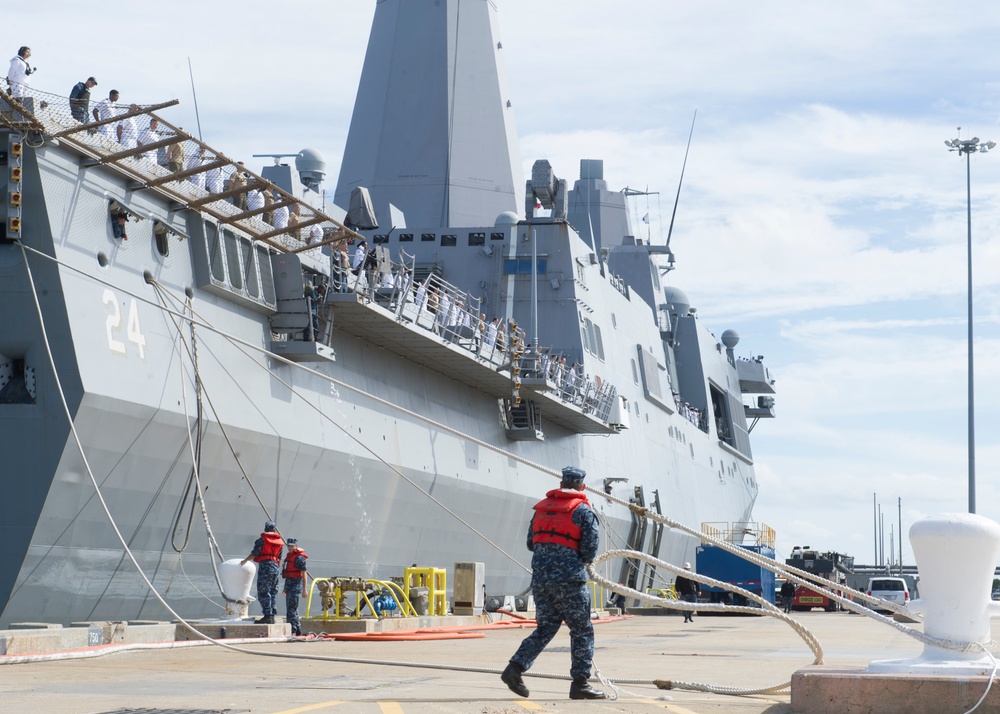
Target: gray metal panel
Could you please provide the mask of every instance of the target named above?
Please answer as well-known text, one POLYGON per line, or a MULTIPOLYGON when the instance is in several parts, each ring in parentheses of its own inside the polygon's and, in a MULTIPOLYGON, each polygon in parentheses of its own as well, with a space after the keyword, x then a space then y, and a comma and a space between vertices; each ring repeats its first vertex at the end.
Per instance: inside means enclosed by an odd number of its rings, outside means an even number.
MULTIPOLYGON (((3 565, 0 569, 0 607, 7 602, 35 531, 68 431, 68 422, 55 386, 20 248, 12 244, 1 244, 0 249, 0 282, 4 287, 5 298, 0 309, 0 355, 20 358, 35 371, 35 404, 0 404, 0 433, 3 437, 2 452, 3 495, 0 499, 0 535, 5 543, 3 565)), ((39 300, 70 412, 75 414, 82 392, 75 348, 68 326, 67 302, 57 266, 52 262, 28 253, 28 259, 34 281, 40 292, 39 300)), ((54 253, 52 234, 34 152, 26 152, 23 158, 22 240, 27 245, 48 254, 54 253)))
POLYGON ((351 189, 357 186, 369 187, 380 224, 390 225, 389 203, 405 211, 407 225, 491 225, 500 212, 518 210, 521 181, 520 161, 496 33, 496 12, 492 3, 481 0, 447 0, 433 4, 418 0, 383 0, 377 6, 335 197, 338 206, 348 206, 351 189))

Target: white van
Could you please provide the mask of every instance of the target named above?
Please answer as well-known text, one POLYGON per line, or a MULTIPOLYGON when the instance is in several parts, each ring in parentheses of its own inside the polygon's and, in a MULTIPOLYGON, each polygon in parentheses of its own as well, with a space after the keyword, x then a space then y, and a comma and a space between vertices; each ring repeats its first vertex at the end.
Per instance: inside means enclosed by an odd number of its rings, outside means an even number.
MULTIPOLYGON (((907 584, 903 578, 895 577, 874 577, 869 580, 867 588, 867 595, 889 601, 901 606, 907 606, 910 596, 907 584)), ((884 609, 875 604, 868 605, 877 610, 884 609)))

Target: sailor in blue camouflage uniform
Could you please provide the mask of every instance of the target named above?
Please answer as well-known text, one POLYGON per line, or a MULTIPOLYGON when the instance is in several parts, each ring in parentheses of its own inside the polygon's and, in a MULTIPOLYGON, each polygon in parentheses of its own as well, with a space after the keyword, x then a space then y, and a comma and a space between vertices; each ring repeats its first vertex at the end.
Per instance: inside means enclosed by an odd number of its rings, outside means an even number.
POLYGON ((253 550, 241 563, 245 564, 252 558, 257 565, 257 589, 258 599, 264 616, 254 622, 258 624, 275 624, 276 607, 282 550, 284 545, 284 541, 278 532, 274 521, 269 520, 265 522, 264 531, 256 540, 253 550))
POLYGON ((570 699, 604 699, 607 695, 589 685, 594 649, 594 633, 591 621, 591 601, 585 565, 593 561, 599 546, 598 516, 591 508, 585 492, 585 470, 570 466, 563 469, 560 488, 548 492, 545 499, 534 506, 535 513, 528 528, 527 547, 533 554, 531 587, 535 602, 537 628, 522 643, 501 676, 502 681, 515 693, 523 697, 529 696, 529 691, 523 681, 522 674, 531 667, 537 657, 553 638, 564 620, 570 631, 572 683, 569 694, 570 699))
POLYGON ((293 636, 301 636, 301 629, 298 608, 300 597, 303 591, 307 576, 307 571, 306 561, 308 556, 300 546, 296 538, 288 538, 286 542, 288 549, 281 575, 284 579, 284 587, 283 591, 286 597, 286 620, 291 627, 293 636))

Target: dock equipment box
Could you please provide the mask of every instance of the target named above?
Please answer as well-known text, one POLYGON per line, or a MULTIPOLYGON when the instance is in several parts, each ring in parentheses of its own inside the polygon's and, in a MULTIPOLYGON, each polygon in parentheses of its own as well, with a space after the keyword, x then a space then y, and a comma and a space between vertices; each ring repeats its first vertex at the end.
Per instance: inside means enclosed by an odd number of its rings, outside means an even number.
MULTIPOLYGON (((696 572, 718 580, 733 584, 761 596, 770 603, 775 604, 775 573, 716 546, 702 545, 696 549, 696 572)), ((720 587, 701 585, 702 596, 712 602, 725 602, 737 605, 755 605, 744 597, 720 587)), ((775 548, 765 545, 741 546, 740 548, 774 560, 775 548)))

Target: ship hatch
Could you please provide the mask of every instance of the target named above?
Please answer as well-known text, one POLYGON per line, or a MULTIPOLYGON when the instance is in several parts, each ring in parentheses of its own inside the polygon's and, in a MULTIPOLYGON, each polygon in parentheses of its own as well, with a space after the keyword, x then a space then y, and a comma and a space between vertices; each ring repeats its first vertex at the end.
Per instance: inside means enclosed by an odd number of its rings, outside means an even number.
MULTIPOLYGON (((35 380, 34 369, 26 365, 23 359, 13 359, 9 361, 0 361, 0 399, 0 404, 35 404, 35 380)), ((0 355, 0 360, 4 357, 0 355)))

